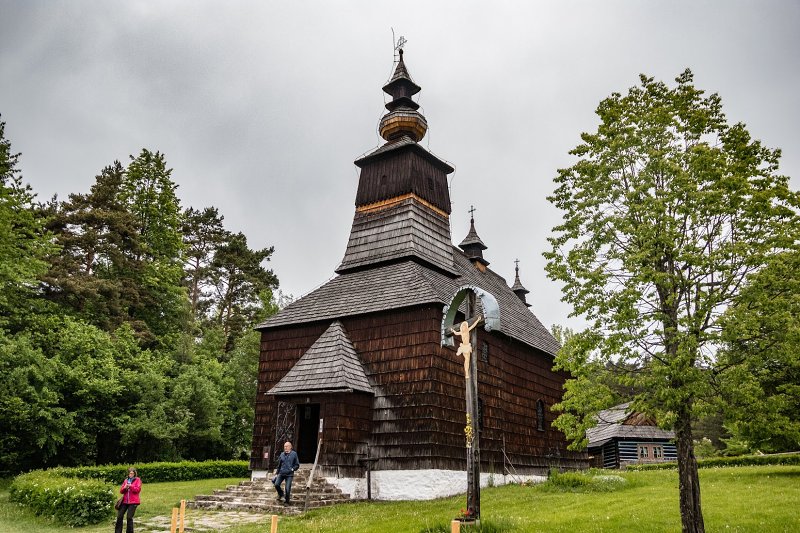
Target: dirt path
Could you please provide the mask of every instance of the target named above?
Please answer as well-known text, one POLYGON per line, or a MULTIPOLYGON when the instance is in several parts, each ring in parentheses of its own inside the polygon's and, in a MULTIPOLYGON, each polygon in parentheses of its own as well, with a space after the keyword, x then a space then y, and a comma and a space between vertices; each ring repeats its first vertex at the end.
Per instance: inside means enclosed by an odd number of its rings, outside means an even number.
MULTIPOLYGON (((271 517, 265 514, 234 511, 207 511, 193 510, 185 519, 185 532, 206 532, 223 530, 238 524, 262 522, 268 526, 271 517)), ((171 516, 156 516, 143 520, 137 520, 136 530, 145 533, 170 533, 171 516)))

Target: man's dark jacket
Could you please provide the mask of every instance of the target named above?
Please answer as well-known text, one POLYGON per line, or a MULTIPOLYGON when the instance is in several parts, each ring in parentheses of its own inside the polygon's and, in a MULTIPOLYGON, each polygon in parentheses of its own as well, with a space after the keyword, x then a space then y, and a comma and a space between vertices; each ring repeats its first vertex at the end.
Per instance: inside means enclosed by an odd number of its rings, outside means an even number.
POLYGON ((277 470, 278 474, 288 475, 291 476, 300 466, 298 456, 296 452, 293 450, 288 453, 282 452, 279 457, 277 470))

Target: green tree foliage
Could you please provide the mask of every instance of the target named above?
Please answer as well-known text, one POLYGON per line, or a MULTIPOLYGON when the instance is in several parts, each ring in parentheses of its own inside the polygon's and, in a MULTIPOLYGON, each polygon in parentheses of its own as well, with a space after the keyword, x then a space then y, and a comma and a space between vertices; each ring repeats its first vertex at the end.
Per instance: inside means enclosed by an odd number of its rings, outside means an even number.
POLYGON ((259 334, 251 330, 255 323, 278 310, 272 294, 278 279, 264 265, 273 249, 251 250, 244 235, 228 233, 216 208, 182 210, 163 154, 144 150, 125 167, 117 162, 102 170, 88 193, 69 194, 67 201, 36 205, 30 187, 23 185, 17 167, 19 157, 4 138, 4 124, 0 123, 0 414, 0 475, 45 466, 162 460, 247 457, 252 434, 253 408, 258 368, 259 334))
POLYGON ((144 321, 157 342, 163 346, 172 346, 185 329, 188 318, 188 308, 182 283, 183 271, 183 243, 181 233, 182 220, 180 204, 176 194, 177 185, 170 179, 172 170, 168 169, 163 154, 143 149, 137 158, 132 157, 121 188, 120 199, 137 220, 142 255, 135 258, 142 261, 141 277, 137 281, 142 290, 140 299, 134 313, 144 321))
POLYGON ((265 298, 272 299, 272 290, 278 286, 278 279, 271 270, 265 268, 263 264, 275 250, 271 247, 258 250, 250 250, 244 233, 230 234, 225 243, 217 249, 210 267, 210 279, 213 287, 214 305, 210 312, 213 323, 222 328, 225 338, 224 353, 229 352, 242 334, 254 325, 257 318, 262 315, 265 307, 265 298))
MULTIPOLYGON (((550 278, 563 282, 564 299, 573 305, 575 315, 583 315, 591 322, 591 332, 582 336, 578 352, 559 354, 558 365, 579 376, 588 361, 615 361, 622 370, 619 379, 640 389, 634 405, 675 429, 678 450, 680 506, 684 531, 704 531, 691 426, 704 400, 713 394, 710 380, 717 363, 713 352, 720 342, 720 315, 732 304, 747 276, 759 270, 771 255, 797 245, 789 229, 798 227, 798 195, 788 188, 788 178, 777 174, 780 151, 768 149, 752 138, 743 124, 727 124, 718 94, 706 95, 694 86, 690 70, 677 77, 675 88, 644 76, 625 96, 617 93, 602 101, 596 111, 601 121, 596 133, 582 133, 582 143, 570 153, 579 159, 573 166, 559 171, 556 192, 549 198, 564 214, 563 223, 554 228, 547 257, 550 278)), ((601 404, 578 405, 583 395, 577 394, 562 401, 562 408, 578 421, 592 417, 601 404)))
POLYGON ((111 333, 124 323, 131 324, 145 347, 172 347, 185 327, 188 316, 188 308, 182 284, 182 251, 180 206, 162 154, 143 150, 139 157, 133 159, 126 170, 118 161, 102 170, 88 194, 71 194, 67 201, 51 206, 54 215, 50 226, 62 248, 61 252, 52 256, 50 270, 45 278, 49 298, 72 309, 75 315, 111 333))
POLYGON ((34 203, 35 196, 29 185, 24 184, 18 168, 19 154, 13 153, 10 142, 5 139, 5 123, 0 120, 0 327, 16 330, 24 329, 24 316, 31 311, 31 301, 39 292, 38 277, 47 269, 46 256, 55 249, 45 229, 45 221, 40 210, 34 203))
POLYGON ((171 179, 172 169, 168 169, 163 154, 143 149, 138 157, 130 156, 131 161, 127 168, 120 192, 120 198, 137 220, 137 225, 143 244, 143 253, 152 259, 175 263, 180 256, 183 246, 180 230, 182 221, 180 204, 176 194, 177 185, 171 179))
POLYGON ((215 207, 209 207, 200 211, 190 208, 184 212, 182 229, 185 251, 184 274, 185 282, 188 292, 192 319, 202 323, 204 317, 212 303, 210 299, 210 284, 211 264, 216 250, 222 246, 229 233, 223 227, 223 218, 215 207))
POLYGON ((766 267, 754 276, 743 290, 736 302, 723 319, 725 347, 720 353, 718 374, 723 408, 727 411, 729 426, 737 440, 747 442, 751 448, 767 452, 780 452, 800 449, 800 252, 794 251, 775 255, 766 267))
POLYGON ((124 323, 128 323, 146 336, 150 336, 147 324, 130 313, 142 298, 139 284, 142 248, 136 219, 119 197, 126 170, 118 161, 102 170, 88 194, 70 194, 66 202, 51 204, 52 217, 50 227, 62 249, 50 257, 50 270, 44 278, 48 298, 70 309, 76 316, 111 333, 124 323))
POLYGON ((6 475, 48 464, 54 459, 73 428, 76 416, 61 405, 61 396, 58 386, 63 367, 58 361, 49 359, 31 341, 24 333, 10 338, 0 331, 0 426, 0 476, 6 475))
POLYGON ((562 431, 571 442, 572 449, 582 449, 588 444, 585 435, 586 430, 596 425, 596 420, 590 415, 611 406, 621 403, 621 398, 614 388, 615 383, 606 363, 599 359, 590 357, 591 350, 586 346, 593 346, 596 341, 590 331, 576 333, 568 328, 554 326, 553 331, 554 335, 561 345, 556 361, 559 368, 568 368, 571 373, 571 379, 567 380, 564 386, 564 393, 561 402, 553 406, 554 411, 564 411, 554 422, 555 426, 562 431), (579 411, 572 406, 581 406, 579 411))
POLYGON ((225 455, 234 458, 249 458, 252 439, 252 430, 254 418, 254 400, 257 390, 260 349, 260 333, 256 331, 250 331, 238 338, 233 348, 229 354, 229 359, 224 368, 225 376, 230 384, 227 394, 226 401, 227 407, 224 412, 224 418, 222 427, 223 441, 228 447, 225 455))

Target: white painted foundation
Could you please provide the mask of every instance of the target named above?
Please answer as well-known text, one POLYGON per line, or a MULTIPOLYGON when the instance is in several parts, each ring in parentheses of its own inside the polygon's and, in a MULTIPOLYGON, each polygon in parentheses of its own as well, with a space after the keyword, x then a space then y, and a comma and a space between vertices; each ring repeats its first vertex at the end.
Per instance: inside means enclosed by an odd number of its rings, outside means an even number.
MULTIPOLYGON (((372 498, 378 500, 426 500, 466 493, 467 487, 467 475, 465 471, 432 469, 422 470, 388 470, 371 472, 372 498)), ((353 499, 366 499, 367 495, 366 477, 360 478, 347 478, 325 477, 326 482, 336 486, 353 499)), ((546 480, 546 476, 529 475, 511 476, 481 473, 481 487, 496 486, 519 482, 541 482, 546 480)), ((269 472, 264 471, 253 471, 252 479, 268 477, 269 472)))

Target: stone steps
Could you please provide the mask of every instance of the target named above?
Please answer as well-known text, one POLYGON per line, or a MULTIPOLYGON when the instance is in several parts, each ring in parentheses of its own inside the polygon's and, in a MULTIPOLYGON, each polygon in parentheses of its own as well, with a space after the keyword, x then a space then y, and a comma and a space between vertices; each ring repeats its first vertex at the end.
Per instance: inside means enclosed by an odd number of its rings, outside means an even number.
MULTIPOLYGON (((306 495, 306 484, 310 471, 302 469, 295 474, 292 485, 292 505, 285 505, 277 499, 277 495, 270 479, 260 479, 242 481, 237 485, 228 485, 226 489, 216 490, 210 495, 197 495, 193 501, 187 502, 187 507, 197 509, 261 512, 271 514, 300 514, 305 507, 306 495)), ((340 489, 319 478, 313 480, 308 493, 308 508, 315 508, 350 501, 349 495, 342 493, 340 489)))

